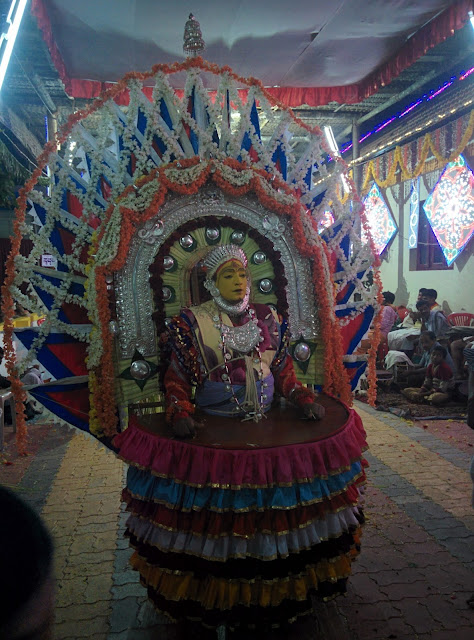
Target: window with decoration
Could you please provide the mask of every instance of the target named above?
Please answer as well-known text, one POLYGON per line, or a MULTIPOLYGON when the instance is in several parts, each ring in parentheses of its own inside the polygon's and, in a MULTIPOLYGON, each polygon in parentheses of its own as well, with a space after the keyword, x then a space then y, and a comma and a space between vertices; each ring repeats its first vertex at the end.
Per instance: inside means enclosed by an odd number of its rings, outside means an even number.
POLYGON ((419 271, 428 270, 445 270, 453 268, 453 264, 448 266, 445 259, 441 248, 434 233, 423 208, 424 200, 420 204, 417 248, 410 251, 413 256, 410 261, 413 270, 419 271))

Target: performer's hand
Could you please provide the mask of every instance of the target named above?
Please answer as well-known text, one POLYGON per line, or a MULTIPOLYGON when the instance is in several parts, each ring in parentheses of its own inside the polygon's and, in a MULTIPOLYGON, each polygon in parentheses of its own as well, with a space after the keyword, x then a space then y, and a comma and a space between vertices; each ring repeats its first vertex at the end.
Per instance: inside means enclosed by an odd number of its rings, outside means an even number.
POLYGON ((174 423, 173 428, 174 433, 177 437, 184 438, 192 438, 195 434, 198 427, 203 426, 197 423, 192 417, 188 416, 183 418, 180 418, 174 423))
POLYGON ((315 402, 308 404, 303 405, 303 410, 305 418, 308 419, 321 420, 325 415, 325 408, 319 404, 315 402))

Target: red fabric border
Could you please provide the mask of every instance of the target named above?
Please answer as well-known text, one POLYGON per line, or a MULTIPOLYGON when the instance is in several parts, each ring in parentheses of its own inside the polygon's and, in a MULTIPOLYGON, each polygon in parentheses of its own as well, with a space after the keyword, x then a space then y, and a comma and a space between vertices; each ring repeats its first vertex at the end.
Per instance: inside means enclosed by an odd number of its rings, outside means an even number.
MULTIPOLYGON (((429 50, 453 35, 455 31, 463 27, 469 19, 468 12, 474 9, 474 0, 459 0, 417 32, 399 51, 394 57, 359 83, 344 86, 330 87, 289 87, 267 88, 268 92, 285 105, 292 107, 306 105, 314 107, 327 104, 333 101, 343 104, 355 104, 374 94, 381 87, 387 85, 405 69, 409 67, 429 50)), ((31 12, 36 18, 54 64, 69 96, 76 98, 93 99, 115 83, 79 79, 69 77, 63 60, 54 40, 51 23, 43 0, 32 0, 31 12)), ((152 88, 145 87, 144 92, 151 99, 152 88)), ((120 104, 127 104, 127 99, 124 95, 121 100, 115 100, 120 104)))
POLYGON ((129 464, 148 470, 155 475, 198 487, 231 488, 285 486, 299 482, 308 482, 317 477, 328 477, 349 468, 353 462, 360 460, 363 452, 367 449, 366 436, 360 417, 354 410, 350 410, 346 424, 333 435, 320 441, 276 447, 248 450, 217 449, 198 445, 186 441, 174 440, 147 432, 139 428, 137 417, 133 416, 127 429, 114 438, 114 444, 119 450, 119 456, 129 464))

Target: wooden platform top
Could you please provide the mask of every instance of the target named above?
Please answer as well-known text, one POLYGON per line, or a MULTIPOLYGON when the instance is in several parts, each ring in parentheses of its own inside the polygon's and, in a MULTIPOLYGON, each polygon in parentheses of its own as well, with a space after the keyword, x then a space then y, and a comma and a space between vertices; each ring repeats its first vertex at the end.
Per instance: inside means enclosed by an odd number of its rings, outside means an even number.
MULTIPOLYGON (((321 394, 317 401, 326 408, 326 416, 320 421, 303 419, 301 410, 283 401, 280 406, 273 408, 266 414, 266 418, 257 423, 250 421, 242 421, 238 418, 232 418, 196 413, 195 419, 203 424, 193 439, 189 441, 196 445, 218 448, 240 449, 264 448, 318 441, 329 437, 341 430, 350 418, 350 413, 344 405, 331 397, 321 394)), ((172 439, 176 439, 169 424, 167 424, 163 413, 137 416, 139 427, 148 432, 172 439)))

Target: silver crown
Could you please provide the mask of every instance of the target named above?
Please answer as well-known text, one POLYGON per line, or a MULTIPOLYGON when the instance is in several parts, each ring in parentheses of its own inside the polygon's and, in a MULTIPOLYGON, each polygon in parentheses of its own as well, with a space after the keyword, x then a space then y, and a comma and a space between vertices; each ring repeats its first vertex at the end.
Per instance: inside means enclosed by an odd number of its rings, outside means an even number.
POLYGON ((221 265, 230 260, 235 259, 242 263, 245 269, 247 268, 248 262, 247 258, 243 250, 237 246, 232 244, 225 245, 221 245, 211 250, 204 260, 204 264, 207 269, 206 277, 209 281, 221 265))

